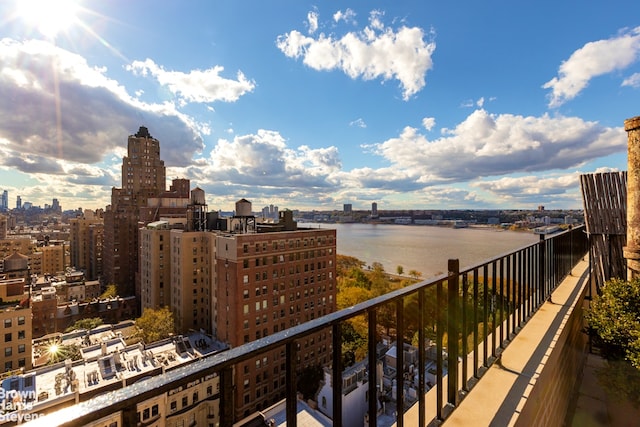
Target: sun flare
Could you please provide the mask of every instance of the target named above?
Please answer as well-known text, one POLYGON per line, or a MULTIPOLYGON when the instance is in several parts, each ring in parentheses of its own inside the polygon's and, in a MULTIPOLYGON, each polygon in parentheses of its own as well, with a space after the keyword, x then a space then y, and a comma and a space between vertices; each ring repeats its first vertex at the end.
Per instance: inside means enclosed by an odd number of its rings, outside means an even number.
POLYGON ((77 21, 77 13, 79 8, 76 0, 21 0, 17 2, 17 14, 21 17, 25 24, 32 26, 47 37, 53 38, 59 33, 69 28, 73 23, 77 21))

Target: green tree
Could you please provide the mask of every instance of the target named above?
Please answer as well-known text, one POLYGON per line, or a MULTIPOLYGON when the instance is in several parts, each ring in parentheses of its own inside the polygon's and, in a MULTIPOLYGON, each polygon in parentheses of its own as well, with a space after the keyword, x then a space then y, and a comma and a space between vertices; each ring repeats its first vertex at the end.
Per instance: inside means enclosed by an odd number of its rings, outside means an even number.
POLYGON ((139 334, 145 343, 150 343, 164 339, 169 337, 175 333, 175 327, 173 313, 166 306, 158 309, 146 308, 143 312, 142 316, 136 319, 135 323, 139 334))
POLYGON ((399 265, 396 267, 396 271, 398 275, 402 275, 404 273, 404 269, 403 266, 399 265))
POLYGON ((589 334, 593 337, 596 344, 601 347, 601 351, 604 356, 613 360, 625 358, 634 366, 640 370, 640 278, 628 281, 613 279, 604 284, 599 295, 595 296, 586 315, 589 334))
POLYGON ((98 326, 103 324, 103 320, 98 317, 94 318, 81 319, 77 321, 69 327, 65 329, 65 332, 70 332, 76 330, 82 329, 89 330, 93 329, 98 326))
POLYGON ((105 290, 100 296, 101 300, 114 298, 118 295, 117 286, 114 284, 108 284, 105 290))

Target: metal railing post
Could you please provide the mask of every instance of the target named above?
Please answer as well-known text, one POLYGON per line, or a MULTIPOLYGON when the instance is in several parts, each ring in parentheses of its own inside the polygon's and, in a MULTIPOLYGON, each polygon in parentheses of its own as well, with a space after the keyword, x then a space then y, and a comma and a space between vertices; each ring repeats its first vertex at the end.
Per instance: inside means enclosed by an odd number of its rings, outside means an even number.
POLYGON ((425 289, 420 289, 418 293, 418 340, 419 344, 418 349, 418 382, 419 415, 418 420, 421 427, 426 425, 425 402, 425 369, 426 365, 425 336, 425 289))
POLYGON ((376 309, 374 307, 368 311, 368 350, 369 372, 369 402, 368 409, 369 427, 377 427, 377 405, 378 401, 377 384, 378 380, 377 375, 377 355, 376 351, 377 341, 376 330, 377 322, 376 309))
POLYGON ((545 274, 546 252, 546 247, 545 236, 541 233, 539 241, 539 266, 539 304, 542 304, 546 299, 545 285, 546 281, 545 274))
POLYGON ((404 346, 404 317, 403 310, 404 306, 402 298, 398 298, 395 303, 396 307, 396 322, 397 336, 396 340, 397 352, 396 388, 396 411, 397 415, 396 426, 400 427, 404 427, 404 346))
POLYGON ((342 425, 342 332, 341 323, 335 323, 332 328, 332 345, 333 349, 332 366, 333 406, 333 421, 335 425, 342 425))
POLYGON ((458 307, 459 301, 459 259, 450 259, 448 262, 448 299, 447 303, 448 307, 448 363, 447 370, 448 384, 447 388, 448 392, 448 403, 454 407, 458 405, 458 368, 457 364, 459 351, 458 350, 459 328, 458 329, 459 313, 458 307))
POLYGON ((297 345, 295 340, 287 343, 285 352, 286 364, 286 413, 287 426, 296 427, 297 425, 297 401, 296 378, 297 345))
POLYGON ((222 369, 219 374, 220 376, 219 380, 220 388, 220 425, 232 425, 234 418, 234 404, 233 400, 234 398, 233 373, 233 368, 229 366, 228 368, 222 369))

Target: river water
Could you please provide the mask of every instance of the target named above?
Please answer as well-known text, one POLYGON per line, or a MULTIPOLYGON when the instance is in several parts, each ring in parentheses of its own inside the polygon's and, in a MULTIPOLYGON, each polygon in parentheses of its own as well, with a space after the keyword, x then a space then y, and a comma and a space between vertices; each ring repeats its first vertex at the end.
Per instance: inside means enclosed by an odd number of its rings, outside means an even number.
POLYGON ((351 224, 308 224, 300 225, 324 228, 333 228, 337 230, 337 254, 356 257, 370 266, 373 262, 380 262, 388 273, 396 273, 398 265, 402 266, 405 275, 411 270, 421 271, 423 279, 446 273, 448 259, 456 258, 460 260, 461 269, 475 265, 487 260, 529 245, 538 241, 539 236, 529 232, 503 230, 489 227, 450 228, 435 226, 428 226, 349 223, 351 224))

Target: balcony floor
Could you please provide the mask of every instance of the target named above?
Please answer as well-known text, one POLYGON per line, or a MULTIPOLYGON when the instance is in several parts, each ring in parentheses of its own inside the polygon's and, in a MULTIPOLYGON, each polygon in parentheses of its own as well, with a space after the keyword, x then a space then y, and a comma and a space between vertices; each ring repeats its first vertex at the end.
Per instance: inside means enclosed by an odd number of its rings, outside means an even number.
POLYGON ((588 354, 584 368, 575 408, 569 418, 568 426, 575 427, 614 426, 616 427, 637 426, 640 419, 640 407, 635 408, 630 401, 607 392, 600 382, 598 374, 607 369, 607 362, 597 354, 588 354))

